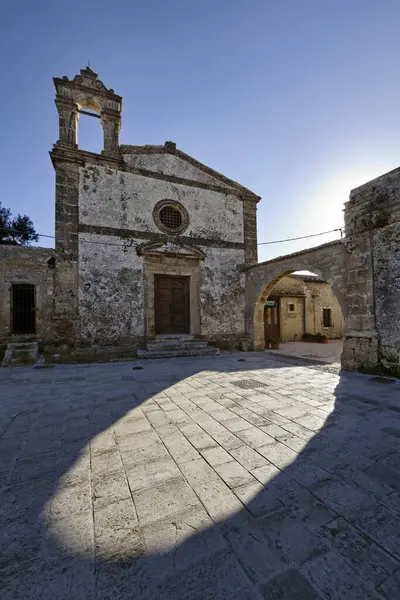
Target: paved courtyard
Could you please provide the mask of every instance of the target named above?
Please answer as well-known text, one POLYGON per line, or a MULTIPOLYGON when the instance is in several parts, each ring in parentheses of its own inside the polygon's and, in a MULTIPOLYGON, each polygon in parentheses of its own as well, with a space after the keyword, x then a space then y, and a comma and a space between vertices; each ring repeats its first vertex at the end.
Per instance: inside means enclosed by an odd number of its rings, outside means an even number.
POLYGON ((0 595, 2 599, 103 600, 135 599, 180 600, 350 600, 391 599, 400 598, 400 382, 347 373, 337 374, 332 366, 308 365, 274 355, 237 353, 211 357, 85 366, 58 366, 52 369, 0 369, 1 464, 0 526, 0 595))
POLYGON ((292 356, 319 361, 325 363, 332 363, 340 365, 340 359, 343 348, 343 340, 329 340, 328 344, 324 344, 308 342, 285 342, 280 344, 280 350, 267 350, 268 353, 272 353, 280 355, 292 356))

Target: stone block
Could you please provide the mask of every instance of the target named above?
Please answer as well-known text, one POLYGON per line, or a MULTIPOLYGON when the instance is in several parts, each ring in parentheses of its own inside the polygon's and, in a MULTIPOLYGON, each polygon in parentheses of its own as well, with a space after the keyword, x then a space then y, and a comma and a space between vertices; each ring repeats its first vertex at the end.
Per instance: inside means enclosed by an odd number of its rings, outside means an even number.
POLYGON ((400 525, 400 518, 397 513, 377 503, 368 505, 359 502, 354 504, 345 514, 343 510, 341 512, 351 524, 359 530, 363 532, 398 560, 400 559, 400 553, 398 543, 398 533, 400 525))
POLYGON ((95 511, 94 516, 94 525, 95 547, 96 556, 98 560, 107 561, 114 561, 123 560, 129 557, 141 556, 144 552, 144 547, 141 536, 138 530, 138 522, 133 503, 131 498, 105 506, 95 511))
POLYGON ((146 417, 135 419, 123 419, 113 425, 113 428, 118 437, 124 435, 130 435, 143 432, 152 430, 151 423, 153 423, 153 415, 148 415, 148 419, 144 418, 146 417))
POLYGON ((118 443, 119 447, 122 452, 126 452, 141 448, 145 448, 150 445, 159 442, 159 437, 155 431, 146 431, 138 433, 132 433, 132 435, 118 435, 118 443))
POLYGON ((125 450, 121 451, 122 459, 126 469, 127 467, 133 465, 138 465, 149 461, 165 459, 169 458, 168 451, 159 439, 156 443, 150 443, 147 447, 131 448, 127 445, 125 446, 125 450))
POLYGON ((107 474, 115 472, 121 472, 123 468, 121 456, 118 449, 113 449, 106 452, 99 454, 94 454, 91 458, 91 466, 93 475, 95 478, 104 476, 107 474))
POLYGON ((231 456, 227 451, 220 447, 215 447, 217 448, 212 448, 201 451, 202 456, 204 457, 209 464, 213 466, 221 464, 225 462, 228 462, 232 460, 231 456))
POLYGON ((239 417, 235 417, 235 418, 224 421, 224 427, 230 431, 230 432, 234 433, 248 429, 252 427, 252 424, 247 421, 246 420, 239 417))
POLYGON ((257 448, 275 442, 274 438, 269 435, 260 429, 256 427, 237 432, 237 436, 252 448, 257 448))
POLYGON ((247 446, 243 446, 238 448, 230 450, 231 457, 232 455, 243 467, 249 471, 253 471, 254 469, 268 465, 268 461, 257 452, 253 449, 247 446))
POLYGON ((201 507, 200 502, 193 491, 182 477, 181 479, 175 479, 160 485, 132 492, 133 497, 141 526, 145 526, 162 519, 170 515, 181 512, 191 507, 201 507))
POLYGON ((64 518, 53 521, 49 524, 47 535, 43 541, 43 562, 45 565, 56 564, 65 564, 68 560, 75 559, 82 561, 91 560, 93 557, 93 517, 91 512, 86 513, 70 515, 64 518))
POLYGON ((377 593, 368 585, 361 581, 356 575, 355 570, 333 552, 327 552, 310 560, 301 567, 301 572, 321 594, 323 598, 340 598, 344 600, 377 600, 377 593))
POLYGON ((187 461, 199 459, 200 457, 199 453, 196 450, 184 436, 180 433, 174 433, 164 437, 163 442, 170 453, 174 459, 178 463, 183 463, 187 461))
POLYGON ((198 496, 213 520, 215 521, 230 517, 230 516, 243 510, 243 506, 234 494, 224 482, 220 480, 211 480, 196 486, 196 493, 198 496))
POLYGON ((263 456, 271 463, 280 469, 283 469, 295 461, 297 457, 297 453, 289 448, 284 444, 273 440, 274 443, 263 446, 257 448, 257 451, 263 456))
POLYGON ((149 462, 145 462, 138 465, 127 465, 126 470, 130 488, 132 492, 143 488, 147 488, 153 485, 157 485, 170 479, 177 479, 181 478, 181 473, 176 464, 171 458, 166 458, 168 459, 157 460, 149 462))
POLYGON ((257 483, 255 478, 241 465, 237 461, 231 460, 230 462, 226 462, 215 466, 215 470, 230 488, 235 488, 244 484, 249 483, 257 483))
POLYGON ((228 598, 235 600, 250 598, 250 584, 233 554, 227 550, 213 554, 190 566, 184 571, 171 576, 159 586, 156 595, 166 600, 203 600, 208 597, 217 600, 224 600, 228 598))
POLYGON ((125 474, 122 470, 121 472, 108 474, 101 478, 98 478, 92 482, 93 505, 94 505, 95 510, 118 501, 129 498, 131 496, 125 474))
POLYGON ((186 462, 181 464, 180 468, 183 474, 195 491, 199 485, 212 480, 218 480, 218 476, 214 469, 202 458, 201 459, 186 462))
POLYGON ((233 434, 227 431, 222 432, 218 432, 211 435, 218 443, 223 448, 228 451, 240 447, 244 445, 242 440, 237 437, 233 434))
POLYGON ((400 596, 400 569, 395 574, 384 582, 378 589, 379 594, 386 600, 391 600, 400 596))
POLYGON ((332 549, 357 571, 363 580, 371 582, 376 588, 397 571, 398 567, 398 562, 367 537, 360 535, 359 531, 350 526, 344 519, 340 518, 325 525, 319 530, 319 534, 322 539, 327 542, 332 549))
POLYGON ((262 517, 283 507, 283 504, 276 495, 257 481, 244 484, 234 488, 234 492, 245 506, 250 513, 255 517, 262 517))
POLYGON ((186 435, 192 445, 199 451, 215 447, 219 444, 210 436, 206 432, 196 434, 192 434, 186 435))
POLYGON ((55 492, 52 498, 50 507, 49 518, 51 521, 55 521, 66 518, 70 515, 76 515, 80 513, 87 513, 91 512, 91 508, 90 487, 85 483, 81 484, 77 484, 61 485, 55 492))
POLYGON ((294 568, 289 568, 278 575, 272 578, 261 587, 262 594, 265 600, 323 600, 323 598, 300 571, 294 568))

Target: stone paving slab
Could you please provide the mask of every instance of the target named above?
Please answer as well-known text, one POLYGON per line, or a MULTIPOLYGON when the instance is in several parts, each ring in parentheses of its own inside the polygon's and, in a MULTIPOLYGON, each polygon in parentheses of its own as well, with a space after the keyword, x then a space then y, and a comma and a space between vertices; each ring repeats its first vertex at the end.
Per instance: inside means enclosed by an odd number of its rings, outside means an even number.
POLYGON ((0 594, 2 599, 147 600, 263 599, 296 600, 391 600, 400 596, 400 382, 347 373, 264 352, 101 365, 58 366, 53 369, 17 368, 0 370, 0 594))

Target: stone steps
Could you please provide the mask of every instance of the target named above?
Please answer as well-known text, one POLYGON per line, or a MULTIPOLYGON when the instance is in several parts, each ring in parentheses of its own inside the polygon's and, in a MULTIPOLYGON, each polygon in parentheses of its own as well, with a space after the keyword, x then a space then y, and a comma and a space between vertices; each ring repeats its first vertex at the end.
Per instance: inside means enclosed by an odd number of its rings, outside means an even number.
POLYGON ((216 347, 209 346, 207 342, 200 340, 196 340, 193 335, 172 335, 170 336, 156 336, 155 340, 149 341, 146 345, 146 349, 139 349, 137 352, 137 357, 142 359, 161 358, 176 357, 195 356, 218 355, 219 351, 216 347))
POLYGON ((2 361, 1 366, 5 367, 20 366, 34 364, 38 361, 39 355, 38 342, 12 342, 7 344, 7 347, 2 361))
POLYGON ((166 350, 189 349, 202 349, 208 347, 208 343, 203 341, 186 341, 180 342, 177 340, 170 340, 172 341, 158 342, 153 342, 147 343, 146 347, 149 351, 158 350, 166 350))

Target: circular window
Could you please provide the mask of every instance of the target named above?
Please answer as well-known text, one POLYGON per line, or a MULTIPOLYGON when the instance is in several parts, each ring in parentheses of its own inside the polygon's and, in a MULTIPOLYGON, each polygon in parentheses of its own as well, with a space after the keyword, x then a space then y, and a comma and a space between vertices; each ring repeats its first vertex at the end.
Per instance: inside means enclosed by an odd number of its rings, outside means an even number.
POLYGON ((153 216, 155 222, 159 229, 167 233, 176 234, 180 233, 186 229, 189 223, 189 219, 187 211, 180 203, 169 200, 162 200, 154 207, 153 216))
POLYGON ((182 213, 175 208, 171 206, 165 206, 160 210, 159 215, 160 220, 163 225, 167 228, 174 231, 179 229, 182 225, 182 213))

